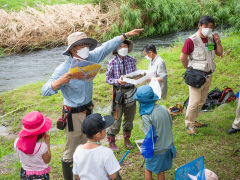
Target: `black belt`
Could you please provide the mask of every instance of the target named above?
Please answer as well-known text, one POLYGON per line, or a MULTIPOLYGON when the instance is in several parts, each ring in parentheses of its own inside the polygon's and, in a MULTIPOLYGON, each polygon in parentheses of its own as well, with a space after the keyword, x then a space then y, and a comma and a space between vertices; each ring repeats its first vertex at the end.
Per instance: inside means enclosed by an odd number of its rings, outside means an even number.
POLYGON ((133 87, 134 86, 130 86, 126 87, 120 87, 123 89, 129 89, 133 87))
POLYGON ((123 86, 116 86, 114 85, 115 88, 120 89, 120 88, 123 89, 129 89, 133 87, 135 85, 125 87, 123 86))
POLYGON ((69 109, 68 113, 67 114, 68 126, 68 130, 70 131, 74 131, 72 119, 72 114, 77 113, 78 113, 86 111, 86 116, 90 115, 92 111, 89 107, 94 106, 92 102, 92 101, 88 103, 88 104, 74 108, 73 106, 72 108, 68 107, 69 109))

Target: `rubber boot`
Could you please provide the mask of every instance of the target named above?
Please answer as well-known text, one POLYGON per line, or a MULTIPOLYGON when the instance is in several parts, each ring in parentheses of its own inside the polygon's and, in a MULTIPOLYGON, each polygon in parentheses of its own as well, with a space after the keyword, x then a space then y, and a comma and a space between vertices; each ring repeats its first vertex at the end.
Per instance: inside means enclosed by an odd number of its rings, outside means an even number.
POLYGON ((119 151, 119 148, 116 146, 115 141, 115 136, 109 135, 107 136, 109 143, 110 149, 117 151, 119 151))
POLYGON ((124 139, 124 143, 126 148, 128 149, 132 149, 133 147, 130 143, 129 139, 131 135, 131 132, 127 132, 123 131, 124 139))
POLYGON ((65 180, 73 180, 73 175, 72 170, 73 166, 73 162, 66 162, 62 160, 62 167, 63 175, 65 180))

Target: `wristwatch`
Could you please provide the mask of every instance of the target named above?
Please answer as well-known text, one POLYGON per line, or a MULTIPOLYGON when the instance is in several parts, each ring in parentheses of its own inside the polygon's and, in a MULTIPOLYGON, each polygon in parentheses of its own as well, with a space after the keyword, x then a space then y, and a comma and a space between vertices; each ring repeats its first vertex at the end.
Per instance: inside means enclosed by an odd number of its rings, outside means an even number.
POLYGON ((221 39, 220 42, 216 43, 217 45, 220 44, 221 44, 221 39))
POLYGON ((126 41, 127 38, 124 32, 123 34, 122 32, 121 36, 122 34, 126 41))

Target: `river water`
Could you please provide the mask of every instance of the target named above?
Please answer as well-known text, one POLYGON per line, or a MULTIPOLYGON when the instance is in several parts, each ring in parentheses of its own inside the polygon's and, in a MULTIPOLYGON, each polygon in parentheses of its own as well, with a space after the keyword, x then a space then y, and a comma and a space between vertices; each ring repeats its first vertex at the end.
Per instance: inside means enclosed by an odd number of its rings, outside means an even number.
MULTIPOLYGON (((62 53, 66 48, 66 46, 61 46, 55 48, 37 51, 20 53, 0 58, 0 94, 13 89, 17 88, 21 86, 39 81, 47 80, 53 72, 56 67, 67 59, 67 56, 62 55, 62 53)), ((197 28, 186 31, 181 31, 173 33, 167 35, 150 37, 137 39, 133 40, 134 46, 133 53, 141 53, 143 47, 148 43, 154 44, 157 48, 162 47, 168 47, 177 43, 180 41, 184 42, 189 36, 197 31, 197 28)), ((226 31, 226 28, 218 27, 213 31, 221 35, 224 28, 226 31)), ((104 60, 103 64, 109 60, 114 57, 110 54, 104 60)))

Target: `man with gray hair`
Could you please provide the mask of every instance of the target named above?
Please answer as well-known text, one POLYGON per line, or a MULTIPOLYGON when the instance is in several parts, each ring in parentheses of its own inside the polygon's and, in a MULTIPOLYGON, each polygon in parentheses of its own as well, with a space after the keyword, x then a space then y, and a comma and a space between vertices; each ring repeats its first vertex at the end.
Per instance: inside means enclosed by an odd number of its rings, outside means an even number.
POLYGON ((68 111, 67 116, 67 124, 65 130, 65 150, 63 156, 62 163, 62 167, 64 179, 72 180, 73 176, 72 172, 73 160, 73 154, 76 148, 79 144, 83 144, 87 142, 86 136, 82 133, 81 128, 82 123, 87 114, 91 114, 93 109, 92 98, 93 82, 84 81, 80 80, 72 79, 73 73, 69 73, 70 66, 73 59, 77 59, 89 61, 95 63, 99 63, 109 54, 114 50, 118 48, 121 43, 128 37, 131 37, 139 34, 144 29, 135 29, 129 32, 124 33, 120 36, 115 37, 112 39, 102 44, 100 47, 96 48, 98 42, 94 39, 86 37, 88 36, 83 32, 75 32, 69 35, 67 39, 68 41, 68 46, 66 50, 63 54, 69 56, 68 60, 67 60, 58 66, 46 84, 42 88, 42 96, 50 96, 56 94, 60 89, 64 99, 64 105, 68 111))
MULTIPOLYGON (((166 99, 167 95, 167 87, 168 89, 167 82, 167 78, 168 76, 165 62, 164 61, 157 53, 155 45, 151 44, 148 44, 143 47, 143 53, 144 55, 150 62, 148 69, 154 71, 154 76, 157 80, 159 83, 161 90, 161 97, 162 99, 166 99)), ((151 78, 150 78, 145 81, 148 83, 151 81, 151 78)))

